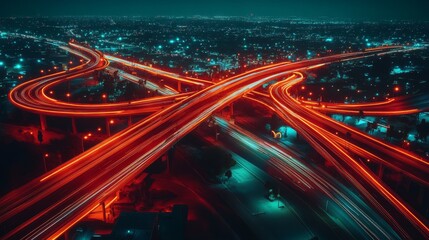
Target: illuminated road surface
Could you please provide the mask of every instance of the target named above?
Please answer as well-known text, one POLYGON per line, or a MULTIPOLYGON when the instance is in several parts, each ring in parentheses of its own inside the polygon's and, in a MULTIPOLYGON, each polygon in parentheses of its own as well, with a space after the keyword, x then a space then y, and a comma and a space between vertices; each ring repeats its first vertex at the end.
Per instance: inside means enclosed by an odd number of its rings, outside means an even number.
POLYGON ((371 208, 366 204, 364 200, 324 171, 306 162, 303 157, 292 151, 289 147, 286 149, 281 145, 259 137, 235 125, 227 123, 225 120, 215 117, 217 123, 223 130, 224 134, 229 134, 235 141, 233 142, 240 145, 254 156, 252 159, 262 158, 267 160, 263 169, 268 169, 272 168, 277 170, 285 183, 298 189, 301 193, 316 202, 318 207, 325 211, 328 203, 332 215, 336 218, 346 227, 345 231, 348 231, 357 238, 397 239, 399 237, 393 229, 371 208))
POLYGON ((293 63, 285 63, 262 67, 244 74, 222 81, 217 84, 206 88, 173 105, 158 112, 113 136, 41 177, 9 193, 0 200, 0 217, 1 235, 5 238, 27 239, 56 238, 94 209, 109 195, 131 180, 144 169, 156 160, 176 142, 192 130, 215 111, 238 99, 246 93, 265 83, 274 79, 278 79, 295 71, 312 69, 333 62, 379 54, 371 51, 367 52, 348 53, 293 63))
MULTIPOLYGON (((185 98, 190 93, 178 94, 171 96, 161 96, 126 102, 102 104, 95 104, 73 103, 60 101, 51 97, 50 91, 54 86, 66 81, 69 81, 75 78, 89 74, 96 70, 100 70, 106 68, 109 62, 102 60, 102 54, 98 52, 82 47, 76 44, 71 43, 71 48, 64 48, 72 53, 83 57, 89 60, 86 64, 73 68, 66 72, 60 72, 42 77, 23 83, 12 90, 9 94, 10 101, 16 106, 38 114, 65 117, 96 117, 125 116, 136 115, 155 112, 185 98)), ((131 79, 135 79, 135 76, 121 72, 120 76, 131 79)), ((160 93, 172 93, 171 90, 165 89, 164 91, 160 91, 160 93)))
MULTIPOLYGON (((331 130, 337 127, 338 123, 324 115, 302 106, 301 103, 290 96, 289 89, 294 85, 303 80, 299 79, 297 80, 279 82, 273 85, 270 92, 276 112, 294 128, 302 137, 306 139, 315 150, 334 165, 344 177, 350 181, 372 205, 376 209, 381 213, 384 217, 398 232, 402 237, 411 238, 425 236, 429 236, 429 228, 413 210, 412 210, 389 189, 366 167, 357 160, 348 151, 357 151, 352 144, 339 144, 344 141, 335 134, 331 130), (328 131, 325 128, 331 127, 328 131)), ((396 147, 387 144, 364 134, 357 130, 344 126, 346 131, 342 132, 346 137, 346 132, 350 132, 352 140, 363 138, 367 139, 367 145, 379 151, 384 148, 389 149, 384 151, 382 156, 392 156, 398 161, 393 165, 414 168, 407 173, 410 175, 427 172, 428 167, 428 163, 417 157, 396 147), (410 156, 415 157, 410 160, 410 156)), ((428 181, 427 177, 418 175, 417 178, 424 182, 428 181)))
POLYGON ((313 101, 299 100, 307 107, 325 113, 349 115, 381 116, 394 116, 410 114, 415 114, 429 110, 429 96, 426 94, 418 94, 420 95, 405 96, 387 99, 387 100, 378 102, 362 103, 351 103, 347 104, 343 103, 319 102, 313 101))

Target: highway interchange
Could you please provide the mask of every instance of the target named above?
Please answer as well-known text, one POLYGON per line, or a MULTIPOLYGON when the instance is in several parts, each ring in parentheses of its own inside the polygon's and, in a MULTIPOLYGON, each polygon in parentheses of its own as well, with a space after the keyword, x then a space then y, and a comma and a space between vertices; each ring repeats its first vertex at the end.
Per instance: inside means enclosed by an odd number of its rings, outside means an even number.
MULTIPOLYGON (((346 208, 344 202, 357 206, 350 214, 371 238, 391 239, 396 237, 417 239, 429 236, 428 224, 400 199, 367 168, 356 157, 370 158, 392 169, 399 169, 410 177, 426 185, 428 181, 429 164, 419 156, 391 145, 331 119, 316 110, 343 111, 348 114, 384 114, 384 109, 391 104, 398 104, 394 110, 386 112, 386 115, 412 113, 427 110, 426 106, 410 106, 396 99, 375 104, 343 105, 303 102, 295 99, 288 89, 304 80, 302 73, 331 63, 403 51, 402 47, 391 47, 372 49, 366 51, 340 54, 292 63, 288 62, 264 66, 224 80, 214 84, 200 79, 188 78, 135 63, 131 63, 113 56, 106 56, 99 52, 75 43, 70 43, 67 49, 87 60, 84 64, 73 69, 35 79, 22 84, 10 91, 9 100, 18 107, 42 115, 70 117, 94 117, 127 116, 154 112, 153 114, 129 127, 37 179, 11 192, 0 199, 0 222, 2 239, 55 239, 94 209, 110 195, 114 193, 162 155, 174 144, 217 111, 244 96, 269 107, 305 138, 316 151, 333 164, 342 175, 354 185, 370 204, 396 232, 390 232, 380 225, 374 216, 339 187, 335 187, 321 178, 310 178, 313 174, 290 168, 285 173, 293 179, 299 179, 304 188, 317 188, 325 194, 334 196, 333 201, 346 208), (63 102, 49 96, 50 89, 55 85, 109 67, 108 59, 180 82, 199 86, 199 92, 176 94, 122 103, 106 104, 83 104, 63 102), (263 84, 273 80, 281 80, 272 86, 268 95, 256 98, 251 92, 263 84)), ((283 163, 273 163, 278 169, 285 169, 283 163)), ((134 78, 122 73, 124 78, 134 78)), ((278 152, 272 155, 285 155, 278 152)))

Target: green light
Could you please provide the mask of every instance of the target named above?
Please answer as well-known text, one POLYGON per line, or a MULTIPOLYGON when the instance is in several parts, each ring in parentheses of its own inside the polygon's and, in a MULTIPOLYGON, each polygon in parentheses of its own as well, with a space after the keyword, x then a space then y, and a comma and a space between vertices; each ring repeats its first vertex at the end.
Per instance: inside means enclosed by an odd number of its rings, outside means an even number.
POLYGON ((22 58, 20 58, 19 61, 22 62, 25 60, 22 58))
POLYGON ((0 61, 0 66, 4 66, 4 62, 2 61, 0 61))
POLYGON ((162 45, 160 45, 159 44, 158 49, 162 49, 162 45))
POLYGON ((118 40, 121 41, 122 41, 122 37, 119 37, 118 40))
POLYGON ((172 44, 176 41, 172 39, 173 40, 169 40, 169 43, 172 44))
POLYGON ((39 59, 37 59, 37 63, 40 63, 42 61, 39 59))
POLYGON ((327 38, 326 37, 325 42, 333 42, 333 38, 331 37, 327 38))
POLYGON ((22 65, 20 64, 16 64, 14 67, 14 69, 21 69, 22 67, 22 65))

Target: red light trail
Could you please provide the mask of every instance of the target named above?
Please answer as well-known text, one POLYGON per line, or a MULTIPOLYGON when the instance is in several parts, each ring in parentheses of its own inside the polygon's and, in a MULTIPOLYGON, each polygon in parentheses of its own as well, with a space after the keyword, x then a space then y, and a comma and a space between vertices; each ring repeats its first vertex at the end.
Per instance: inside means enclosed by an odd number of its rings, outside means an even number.
MULTIPOLYGON (((158 158, 177 141, 191 131, 215 111, 231 103, 264 83, 289 75, 293 72, 313 69, 335 62, 372 56, 389 51, 397 51, 401 47, 389 47, 363 52, 347 53, 292 63, 287 62, 266 66, 226 79, 215 84, 189 78, 185 79, 188 84, 205 84, 206 88, 190 95, 161 97, 159 99, 174 99, 175 103, 165 103, 165 108, 156 112, 147 118, 120 132, 41 177, 11 192, 0 199, 0 225, 5 229, 4 238, 16 237, 22 239, 56 238, 94 209, 107 197, 133 178, 158 158)), ((84 64, 64 72, 48 75, 25 83, 10 92, 9 97, 12 103, 21 108, 37 113, 58 116, 83 116, 87 117, 129 115, 142 112, 148 106, 140 105, 144 100, 132 102, 134 109, 124 114, 125 103, 95 105, 67 103, 61 102, 48 96, 49 87, 60 81, 65 81, 107 67, 108 63, 99 52, 71 43, 71 46, 88 55, 89 60, 84 64), (77 108, 81 109, 76 113, 77 108)), ((320 135, 318 139, 312 138, 306 133, 310 131, 317 131, 316 127, 310 122, 289 111, 298 121, 294 125, 324 157, 337 161, 337 167, 344 173, 348 173, 340 163, 343 158, 353 163, 363 179, 370 180, 383 195, 408 217, 414 225, 427 234, 427 227, 412 214, 405 205, 387 190, 360 165, 354 162, 341 145, 331 143, 327 135, 320 135), (327 150, 320 144, 327 142, 332 148, 327 150), (313 129, 302 129, 308 126, 313 129), (332 153, 340 158, 333 157, 332 153)), ((149 69, 145 65, 145 70, 168 76, 180 82, 182 77, 167 73, 149 69)), ((276 97, 283 96, 286 89, 280 82, 275 89, 282 89, 276 97)), ((365 195, 375 205, 379 205, 376 199, 371 194, 365 195)), ((285 108, 279 100, 275 100, 277 107, 285 108)), ((399 233, 404 236, 409 236, 405 230, 399 233)), ((361 187, 359 180, 351 181, 361 187)), ((398 151, 398 156, 407 152, 398 151)), ((286 99, 294 104, 294 100, 286 99)), ((398 225, 396 229, 403 230, 398 225)), ((360 187, 361 191, 365 193, 364 189, 360 187)))

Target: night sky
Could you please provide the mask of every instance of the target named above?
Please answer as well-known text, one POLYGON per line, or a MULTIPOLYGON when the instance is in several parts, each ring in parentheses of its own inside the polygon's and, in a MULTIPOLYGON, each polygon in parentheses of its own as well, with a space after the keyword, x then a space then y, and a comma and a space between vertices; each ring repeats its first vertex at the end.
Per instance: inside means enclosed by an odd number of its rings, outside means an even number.
POLYGON ((55 16, 70 15, 135 16, 192 16, 196 15, 213 16, 217 15, 234 16, 263 16, 286 17, 303 17, 310 18, 315 17, 348 18, 363 20, 388 20, 392 19, 407 20, 422 20, 429 21, 429 0, 409 0, 405 1, 393 0, 281 0, 149 0, 65 0, 1 0, 0 16, 55 16))

